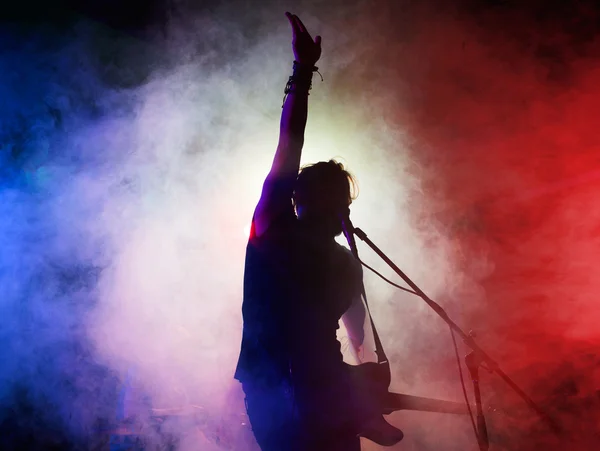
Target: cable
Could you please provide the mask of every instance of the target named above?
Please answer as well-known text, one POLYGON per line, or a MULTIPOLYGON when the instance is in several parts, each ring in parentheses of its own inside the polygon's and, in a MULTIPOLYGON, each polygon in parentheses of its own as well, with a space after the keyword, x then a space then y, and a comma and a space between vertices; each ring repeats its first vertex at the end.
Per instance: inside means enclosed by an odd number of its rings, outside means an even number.
POLYGON ((397 284, 391 281, 374 269, 365 263, 359 258, 359 262, 364 266, 373 272, 385 281, 390 284, 399 289, 407 292, 413 294, 418 295, 417 293, 412 290, 408 289, 397 284))

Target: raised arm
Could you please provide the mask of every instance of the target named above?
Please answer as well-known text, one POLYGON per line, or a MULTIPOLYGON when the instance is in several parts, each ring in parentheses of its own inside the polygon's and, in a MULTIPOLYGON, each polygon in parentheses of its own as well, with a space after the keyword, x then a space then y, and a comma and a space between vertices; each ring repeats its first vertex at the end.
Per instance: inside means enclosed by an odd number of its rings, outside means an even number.
POLYGON ((298 174, 308 112, 308 95, 311 83, 315 63, 319 60, 321 53, 321 39, 319 35, 313 40, 300 19, 295 15, 285 13, 291 25, 293 34, 292 46, 295 58, 293 74, 286 87, 286 95, 281 116, 279 141, 271 169, 264 183, 261 198, 254 213, 254 234, 258 236, 262 235, 277 217, 291 209, 291 200, 293 192, 293 185, 298 174))

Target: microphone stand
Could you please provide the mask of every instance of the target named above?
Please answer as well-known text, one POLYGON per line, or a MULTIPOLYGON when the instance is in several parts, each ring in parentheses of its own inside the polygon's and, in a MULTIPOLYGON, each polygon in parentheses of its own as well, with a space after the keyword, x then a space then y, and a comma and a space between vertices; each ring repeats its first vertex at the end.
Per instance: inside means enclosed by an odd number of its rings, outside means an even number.
POLYGON ((361 229, 353 227, 348 217, 344 219, 344 230, 349 235, 355 235, 369 246, 380 257, 411 287, 415 294, 422 298, 463 340, 472 350, 465 358, 466 364, 469 369, 474 385, 476 403, 477 407, 478 443, 481 451, 487 451, 489 446, 486 424, 481 403, 481 395, 479 386, 478 369, 481 363, 485 362, 487 370, 495 373, 512 388, 552 431, 556 435, 560 437, 562 432, 561 428, 554 420, 532 401, 529 397, 507 374, 502 371, 497 363, 476 343, 472 334, 468 335, 455 323, 451 319, 441 306, 431 299, 379 249, 367 236, 361 229))
POLYGON ((479 376, 478 372, 481 362, 476 353, 473 351, 465 356, 465 363, 470 373, 474 388, 474 393, 476 405, 477 417, 477 437, 480 450, 484 451, 488 451, 489 447, 489 441, 484 413, 483 412, 479 382, 479 376))

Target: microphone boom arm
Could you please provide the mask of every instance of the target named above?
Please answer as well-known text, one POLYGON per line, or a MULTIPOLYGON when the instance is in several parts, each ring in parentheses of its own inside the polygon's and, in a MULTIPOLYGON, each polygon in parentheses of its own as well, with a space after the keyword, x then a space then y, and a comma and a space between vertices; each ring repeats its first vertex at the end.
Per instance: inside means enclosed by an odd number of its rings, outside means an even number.
POLYGON ((475 341, 473 336, 466 334, 448 315, 441 306, 431 299, 391 260, 374 244, 360 228, 354 228, 348 219, 348 229, 349 234, 354 234, 364 242, 398 274, 416 294, 420 297, 447 323, 452 330, 456 332, 473 351, 479 360, 486 363, 488 371, 495 373, 520 396, 531 409, 536 412, 543 422, 547 424, 554 434, 558 436, 562 435, 562 428, 547 414, 523 391, 475 341))

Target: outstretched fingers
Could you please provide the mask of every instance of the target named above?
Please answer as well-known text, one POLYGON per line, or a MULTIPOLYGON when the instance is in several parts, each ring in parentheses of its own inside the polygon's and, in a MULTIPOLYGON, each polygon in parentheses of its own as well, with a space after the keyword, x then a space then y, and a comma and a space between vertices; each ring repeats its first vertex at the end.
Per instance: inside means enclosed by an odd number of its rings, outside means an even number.
POLYGON ((295 34, 306 33, 307 31, 305 26, 302 21, 301 21, 297 15, 294 15, 288 12, 285 13, 285 14, 289 21, 291 26, 294 33, 295 34))
POLYGON ((297 24, 300 31, 300 32, 304 33, 307 32, 306 28, 303 23, 297 15, 293 15, 293 17, 297 24))
POLYGON ((285 13, 285 14, 289 21, 292 28, 293 34, 296 35, 301 32, 300 31, 300 30, 297 23, 295 19, 295 16, 288 12, 285 13))

